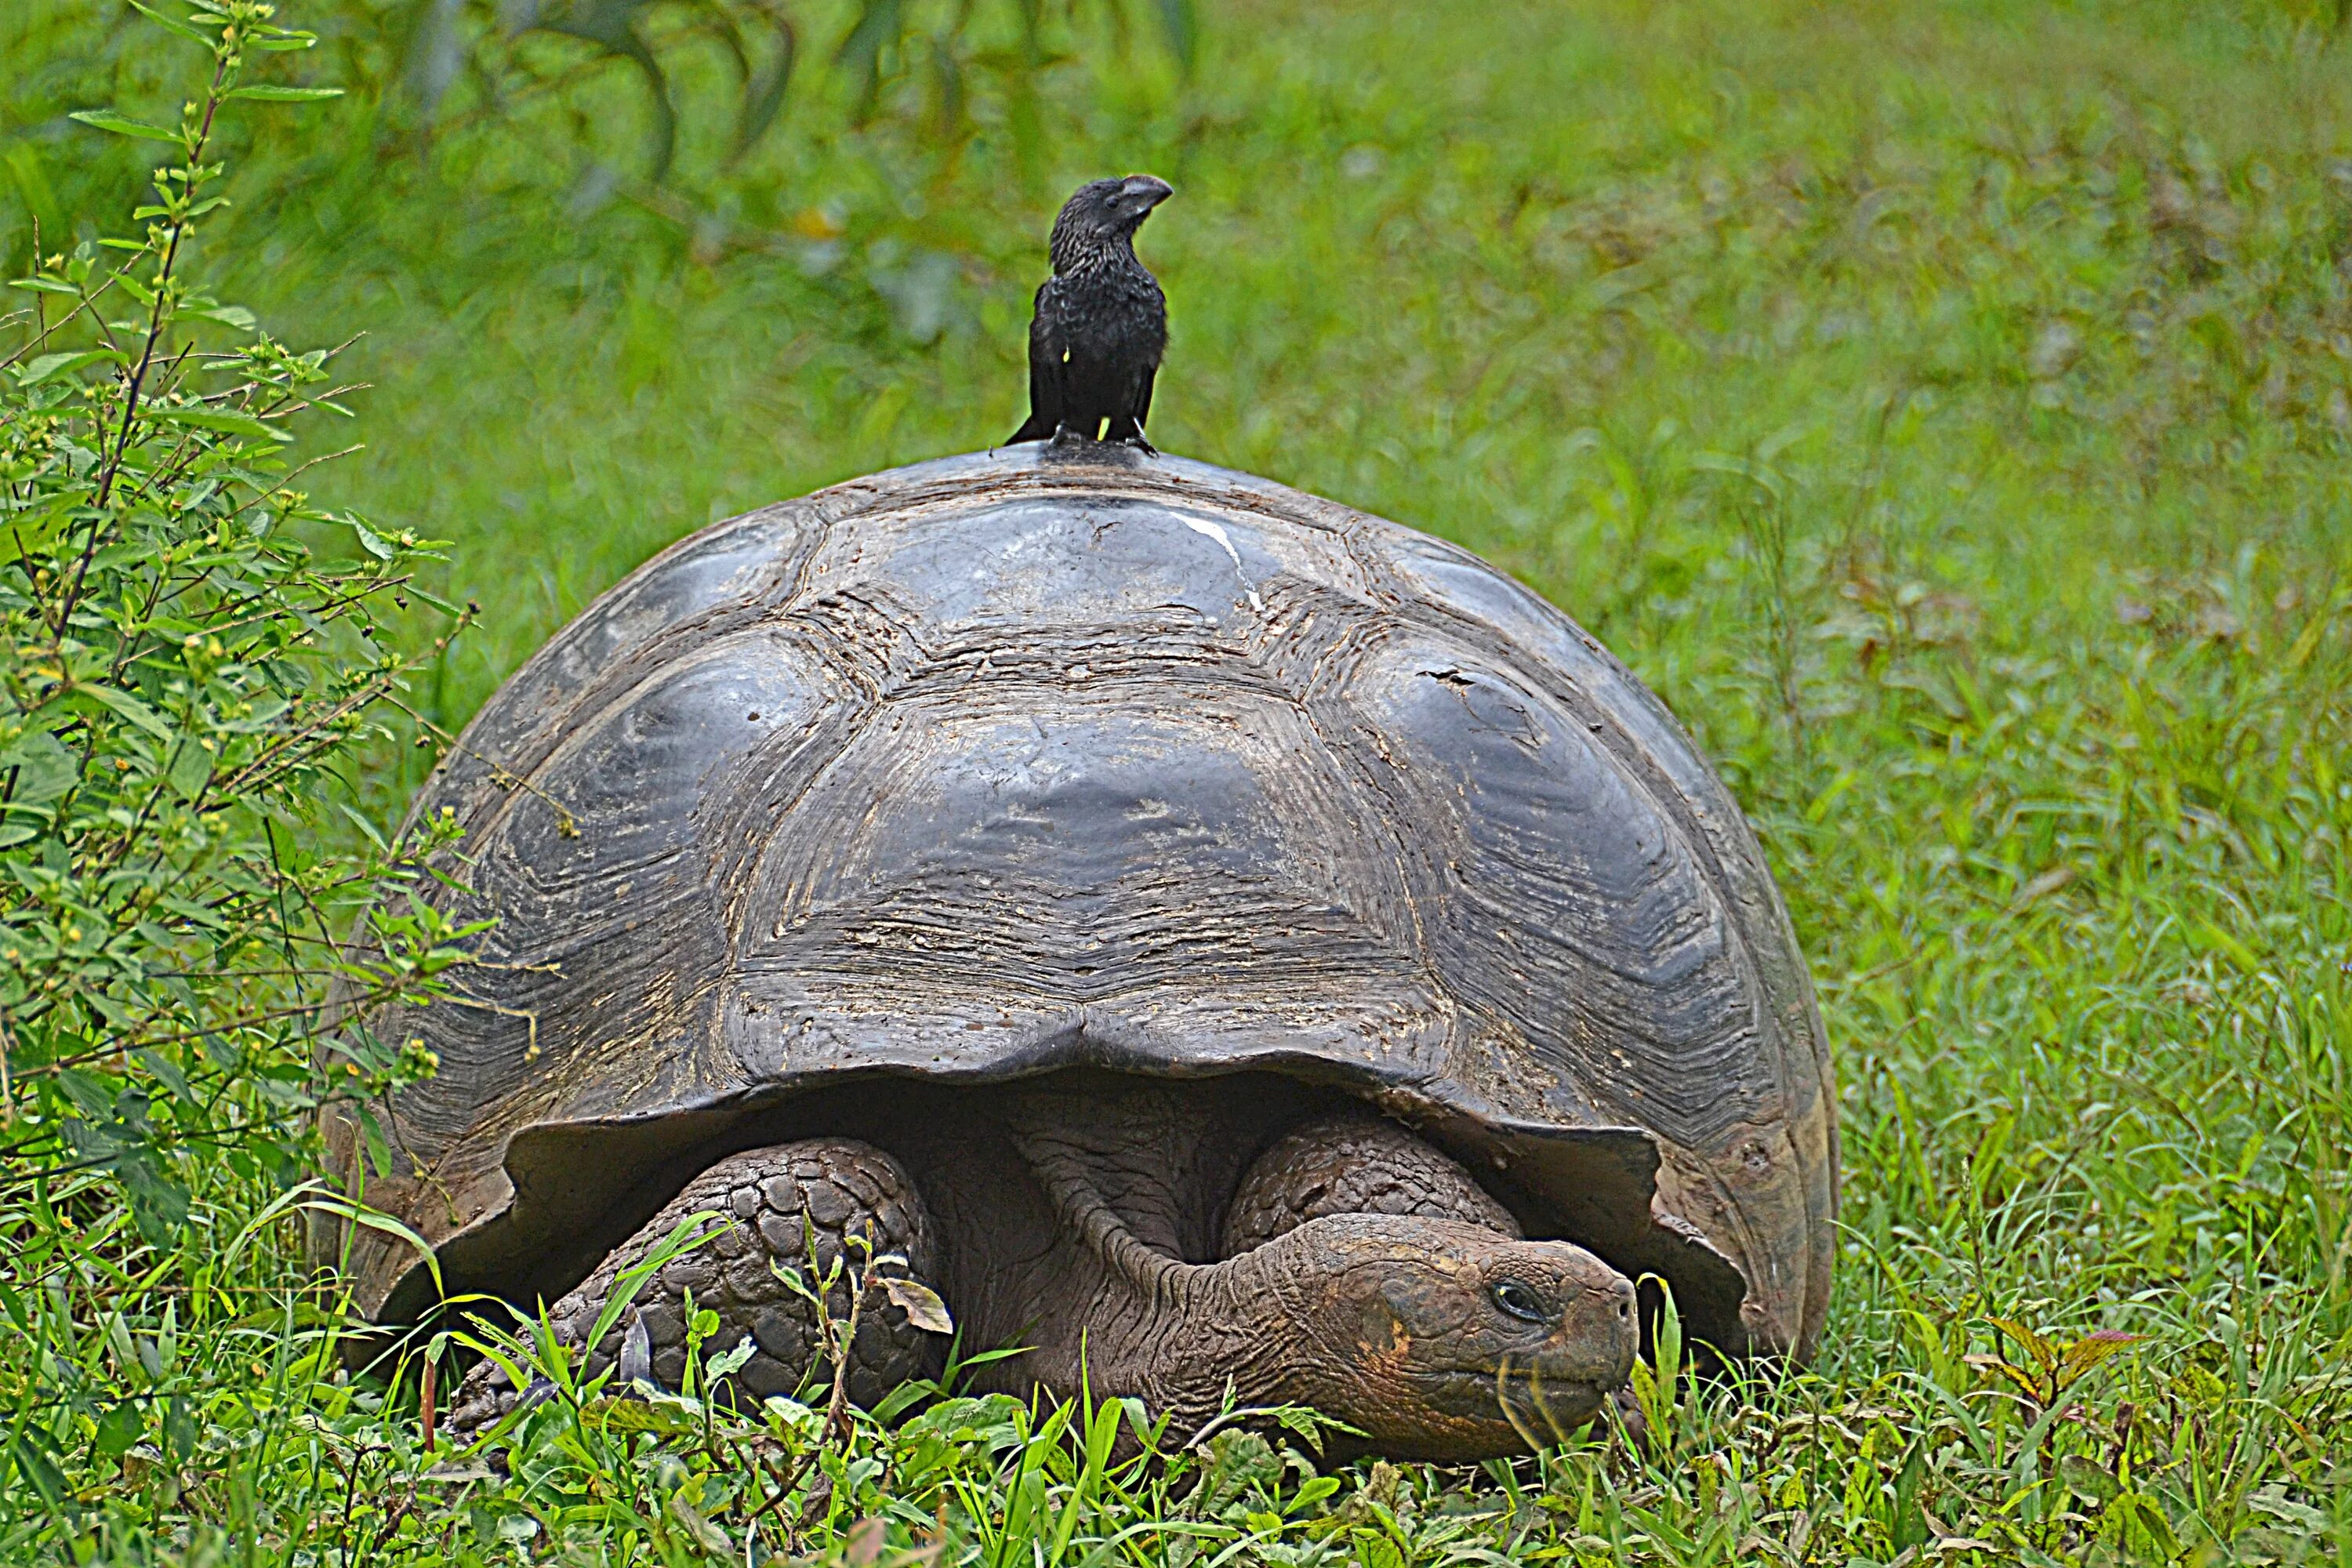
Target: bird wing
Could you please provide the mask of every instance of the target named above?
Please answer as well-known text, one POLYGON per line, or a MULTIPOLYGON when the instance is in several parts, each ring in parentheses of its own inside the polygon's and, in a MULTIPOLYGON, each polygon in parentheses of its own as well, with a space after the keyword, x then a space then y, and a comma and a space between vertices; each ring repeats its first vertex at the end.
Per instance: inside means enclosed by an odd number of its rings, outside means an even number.
POLYGON ((1143 437, 1145 422, 1148 418, 1155 384, 1157 364, 1147 365, 1141 372, 1134 415, 1135 433, 1138 437, 1143 437))
POLYGON ((1050 439, 1057 433, 1064 409, 1064 374, 1067 347, 1061 320, 1059 279, 1050 279, 1037 289, 1030 331, 1029 350, 1031 409, 1028 419, 1007 444, 1050 439))

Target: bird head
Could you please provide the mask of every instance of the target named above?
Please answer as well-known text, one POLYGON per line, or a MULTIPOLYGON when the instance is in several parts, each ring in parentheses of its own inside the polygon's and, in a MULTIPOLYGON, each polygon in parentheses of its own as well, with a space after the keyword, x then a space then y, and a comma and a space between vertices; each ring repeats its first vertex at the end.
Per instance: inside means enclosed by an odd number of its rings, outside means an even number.
POLYGON ((1054 225, 1049 247, 1055 272, 1066 272, 1089 259, 1131 245, 1133 234, 1151 211, 1172 193, 1172 187, 1154 175, 1139 174, 1118 178, 1096 180, 1079 187, 1063 206, 1054 225))

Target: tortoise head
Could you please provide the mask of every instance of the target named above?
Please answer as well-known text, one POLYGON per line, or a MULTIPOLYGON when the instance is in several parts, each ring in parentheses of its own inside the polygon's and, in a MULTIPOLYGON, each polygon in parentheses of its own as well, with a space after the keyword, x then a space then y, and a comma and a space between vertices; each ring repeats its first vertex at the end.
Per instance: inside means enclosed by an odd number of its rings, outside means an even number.
POLYGON ((1557 1440, 1591 1419, 1612 1392, 1628 1381, 1639 1340, 1633 1285, 1595 1255, 1563 1241, 1518 1241, 1475 1225, 1430 1218, 1347 1214, 1309 1221, 1272 1245, 1307 1350, 1306 1402, 1365 1431, 1373 1448, 1400 1457, 1462 1460, 1523 1452, 1535 1441, 1557 1440))

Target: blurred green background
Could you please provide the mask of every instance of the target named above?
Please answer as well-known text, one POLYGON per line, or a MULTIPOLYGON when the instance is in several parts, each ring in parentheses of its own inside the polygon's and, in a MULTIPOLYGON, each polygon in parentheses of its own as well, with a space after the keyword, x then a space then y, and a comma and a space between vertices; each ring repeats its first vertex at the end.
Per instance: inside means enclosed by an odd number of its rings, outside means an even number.
MULTIPOLYGON (((1750 564, 1726 459, 1769 468, 1801 686, 1822 680, 1856 639, 1817 637, 1822 622, 1922 585, 1940 600, 1926 619, 2000 645, 2069 625, 2103 637, 2127 577, 2155 571, 2147 600, 2282 574, 2234 612, 2255 637, 2339 531, 2347 404, 2340 272, 2352 172, 2337 166, 2348 89, 2320 16, 2259 5, 1217 5, 1183 70, 1161 9, 1125 1, 1045 12, 1024 52, 1024 6, 796 6, 798 58, 777 119, 740 161, 726 162, 741 101, 724 47, 690 29, 700 5, 580 0, 572 11, 628 13, 659 48, 680 126, 668 182, 655 188, 646 84, 629 62, 542 25, 562 1, 341 0, 304 9, 329 42, 300 71, 353 96, 264 135, 206 258, 281 336, 366 334, 344 363, 368 383, 364 455, 323 471, 323 489, 457 543, 451 583, 494 612, 460 654, 449 710, 459 715, 553 626, 651 550, 709 519, 873 468, 998 440, 1022 414, 1022 330, 1054 206, 1083 177, 1150 168, 1180 188, 1140 242, 1171 293, 1174 339, 1154 430, 1169 449, 1265 473, 1463 540, 1541 585, 1666 687, 1734 678, 1743 627, 1675 634, 1750 564), (902 28, 863 125, 844 37, 880 9, 902 28), (417 95, 446 76, 429 123, 417 95), (960 59, 951 91, 931 54, 960 59)), ((25 256, 31 213, 121 211, 142 179, 142 152, 60 118, 89 101, 152 106, 173 61, 110 0, 45 0, 0 20, 0 255, 25 256)), ((736 4, 756 67, 770 14, 736 4)))
MULTIPOLYGON (((653 550, 710 520, 887 465, 989 445, 1024 412, 1023 330, 1054 207, 1080 179, 1147 169, 1176 185, 1138 247, 1169 289, 1172 338, 1150 431, 1162 448, 1265 474, 1457 540, 1520 574, 1609 642, 1693 727, 1757 822, 1813 961, 1843 1077, 1850 1237, 1823 1373, 1879 1416, 1916 1426, 1967 1388, 1991 1316, 2150 1336, 2084 1384, 2086 1434, 2143 1444, 2179 1531, 2342 1542, 2258 1500, 2340 1510, 2352 1236, 2348 721, 2352 721, 2352 46, 2331 3, 1429 4, 754 4, 337 0, 289 12, 328 36, 298 75, 352 89, 340 105, 239 137, 238 206, 204 238, 223 289, 298 343, 346 338, 364 450, 318 472, 320 491, 455 544, 443 589, 486 612, 417 697, 453 726, 555 627, 653 550), (773 121, 746 140, 776 47, 789 22, 796 58, 773 121), (647 59, 658 67, 678 128, 665 159, 647 59)), ((109 0, 46 0, 0 16, 0 255, 22 262, 35 216, 123 210, 142 176, 138 150, 60 118, 89 103, 152 108, 171 65, 109 0)), ((2011 1508, 1998 1463, 1953 1459, 1951 1523, 2011 1508)), ((392 815, 424 763, 409 754, 353 790, 392 815)))

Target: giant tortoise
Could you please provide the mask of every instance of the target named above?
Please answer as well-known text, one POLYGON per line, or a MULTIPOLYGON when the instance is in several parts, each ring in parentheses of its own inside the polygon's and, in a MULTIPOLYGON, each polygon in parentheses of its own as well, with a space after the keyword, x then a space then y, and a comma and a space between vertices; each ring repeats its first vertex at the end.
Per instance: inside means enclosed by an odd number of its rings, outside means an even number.
MULTIPOLYGON (((1394 1455, 1476 1458, 1590 1415, 1632 1365, 1633 1279, 1668 1283, 1688 1331, 1724 1355, 1811 1353, 1829 1296, 1836 1160, 1832 1074, 1809 977, 1743 816, 1659 701, 1568 617, 1455 546, 1257 478, 1087 442, 1058 442, 896 469, 713 525, 669 548, 593 604, 489 700, 416 803, 466 829, 445 902, 460 919, 495 918, 459 998, 359 1020, 383 1040, 424 1040, 439 1071, 378 1108, 394 1164, 364 1194, 432 1244, 446 1291, 488 1291, 583 1333, 619 1271, 688 1212, 721 1216, 709 1246, 665 1264, 638 1304, 655 1375, 677 1376, 686 1290, 755 1344, 740 1389, 788 1392, 807 1370, 813 1326, 775 1270, 861 1237, 938 1289, 972 1348, 1028 1346, 979 1374, 1000 1387, 1133 1394, 1190 1423, 1228 1401, 1316 1404, 1394 1455)), ((415 1248, 373 1228, 315 1234, 379 1322, 416 1322, 437 1305, 415 1248)), ((868 1316, 850 1368, 857 1397, 937 1367, 940 1345, 893 1310, 868 1316)), ((364 1140, 331 1114, 330 1149, 356 1181, 364 1140)), ((467 1394, 476 1418, 512 1395, 478 1372, 467 1394)))

